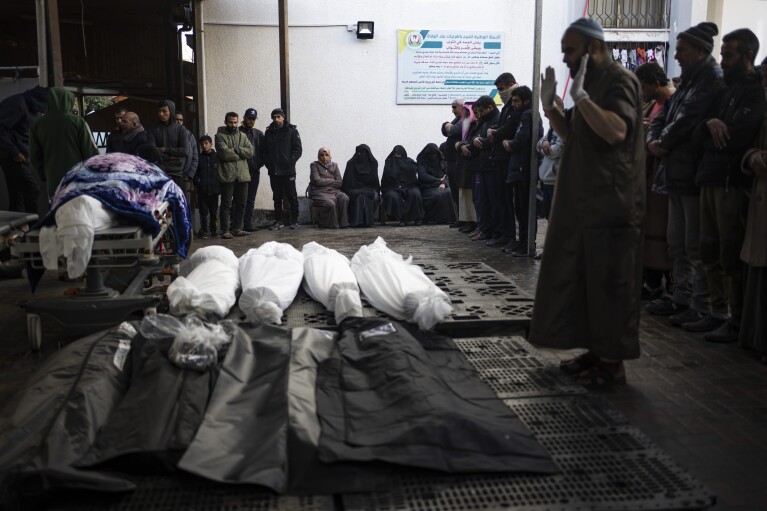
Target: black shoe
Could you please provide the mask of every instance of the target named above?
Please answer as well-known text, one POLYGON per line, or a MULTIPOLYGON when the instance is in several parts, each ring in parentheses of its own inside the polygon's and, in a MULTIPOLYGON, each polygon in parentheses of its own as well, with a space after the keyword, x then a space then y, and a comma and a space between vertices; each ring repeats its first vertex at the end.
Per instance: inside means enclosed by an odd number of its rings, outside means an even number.
POLYGON ((296 230, 300 228, 300 224, 298 223, 294 223, 290 225, 289 228, 293 230, 296 230))
POLYGON ((255 232, 259 230, 257 227, 251 226, 249 227, 244 227, 244 229, 243 230, 247 232, 255 232))
POLYGON ((670 324, 677 327, 681 327, 685 324, 699 321, 707 315, 691 308, 688 308, 677 314, 670 316, 669 320, 670 324))
POLYGON ((416 221, 415 219, 414 225, 416 226, 420 226, 422 225, 422 221, 421 219, 417 219, 416 221))
POLYGON ((689 308, 689 306, 674 302, 670 296, 665 296, 651 302, 646 306, 646 310, 650 315, 669 316, 679 314, 689 308))
POLYGON ((508 242, 509 241, 505 238, 493 238, 487 241, 486 240, 486 245, 492 247, 501 247, 505 246, 508 242))
POLYGON ((398 225, 400 227, 402 227, 407 226, 407 222, 403 221, 400 221, 398 225))
POLYGON ((475 222, 467 222, 464 226, 459 228, 459 232, 464 233, 470 233, 476 229, 477 225, 475 222))
POLYGON ((269 226, 269 230, 278 230, 283 228, 285 226, 279 221, 275 221, 274 223, 269 226))
POLYGON ((520 246, 513 250, 511 254, 515 257, 528 257, 528 253, 527 248, 526 246, 520 246))
POLYGON ((249 233, 243 230, 234 230, 233 232, 232 230, 232 235, 236 237, 243 237, 248 235, 249 233))
POLYGON ((715 343, 730 343, 738 341, 739 335, 739 326, 730 321, 727 321, 717 329, 706 334, 702 337, 705 341, 715 343))
POLYGON ((457 228, 459 229, 465 226, 466 224, 465 222, 457 221, 452 223, 451 223, 447 226, 450 228, 457 228))
POLYGON ((683 329, 690 332, 712 332, 725 324, 726 320, 713 317, 711 314, 707 314, 703 317, 696 321, 687 322, 682 324, 683 329))

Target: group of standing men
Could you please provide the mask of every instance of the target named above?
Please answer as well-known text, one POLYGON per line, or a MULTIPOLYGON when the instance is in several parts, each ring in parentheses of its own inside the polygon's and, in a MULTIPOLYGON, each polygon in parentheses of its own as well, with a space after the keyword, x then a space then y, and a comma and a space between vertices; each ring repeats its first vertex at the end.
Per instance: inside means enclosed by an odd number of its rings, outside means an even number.
POLYGON ((562 114, 554 104, 556 84, 553 68, 547 68, 541 83, 541 102, 554 130, 565 140, 539 277, 530 338, 532 344, 563 349, 586 348, 588 352, 562 364, 560 368, 591 388, 626 382, 623 361, 638 357, 646 197, 664 195, 668 210, 666 237, 673 268, 673 296, 649 304, 651 314, 671 314, 671 323, 691 331, 709 332, 703 339, 713 342, 735 342, 767 355, 765 332, 767 309, 767 237, 763 236, 767 213, 763 198, 767 168, 767 104, 763 87, 767 82, 753 63, 760 44, 750 29, 739 29, 723 36, 720 66, 711 54, 718 29, 713 23, 704 22, 679 33, 675 56, 683 71, 679 87, 673 94, 663 91, 667 79, 648 68, 636 70, 639 78, 609 58, 601 25, 584 17, 570 25, 562 38, 563 59, 573 79, 569 91, 575 106, 562 114), (654 101, 645 117, 643 100, 654 101), (649 173, 652 191, 645 182, 649 173))
POLYGON ((237 112, 227 112, 223 126, 218 128, 214 141, 205 135, 198 140, 183 125, 183 115, 176 111, 173 101, 165 100, 158 105, 158 122, 151 130, 145 131, 136 114, 122 110, 116 113, 117 130, 107 139, 107 152, 124 152, 138 155, 156 164, 181 187, 189 200, 193 184, 197 192, 197 201, 203 214, 201 233, 216 233, 219 228, 223 240, 255 231, 253 216, 261 169, 265 164, 269 173, 275 208, 275 221, 269 228, 278 229, 284 226, 283 206, 289 208, 290 228, 298 228, 298 200, 295 186, 296 164, 302 153, 301 138, 295 126, 287 122, 284 111, 280 108, 273 109, 272 120, 265 133, 256 128, 257 112, 255 108, 247 108, 241 122, 237 112), (211 142, 207 148, 203 145, 207 138, 211 142))

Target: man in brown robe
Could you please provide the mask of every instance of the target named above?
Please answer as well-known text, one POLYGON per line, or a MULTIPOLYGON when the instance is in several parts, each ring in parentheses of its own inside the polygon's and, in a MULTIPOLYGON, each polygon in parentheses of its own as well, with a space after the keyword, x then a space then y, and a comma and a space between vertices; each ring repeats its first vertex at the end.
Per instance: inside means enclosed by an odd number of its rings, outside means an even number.
POLYGON ((562 370, 575 376, 580 384, 597 388, 626 381, 623 360, 638 358, 640 354, 638 338, 642 266, 642 229, 645 207, 645 155, 643 137, 641 86, 635 76, 608 56, 601 25, 583 17, 569 26, 561 41, 564 58, 573 79, 570 90, 575 107, 562 114, 554 106, 556 83, 553 68, 547 68, 541 82, 541 100, 553 127, 565 140, 538 283, 530 339, 536 345, 560 349, 587 348, 585 354, 562 364, 562 370))

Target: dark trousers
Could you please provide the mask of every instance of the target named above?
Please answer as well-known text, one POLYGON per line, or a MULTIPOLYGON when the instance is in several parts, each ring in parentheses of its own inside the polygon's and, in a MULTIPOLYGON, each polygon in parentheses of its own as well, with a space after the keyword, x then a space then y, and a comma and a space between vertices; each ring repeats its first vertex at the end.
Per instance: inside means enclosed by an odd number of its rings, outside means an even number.
POLYGON ((273 198, 275 215, 275 221, 284 223, 283 204, 284 200, 287 200, 290 212, 290 223, 297 223, 299 210, 297 194, 295 184, 295 176, 270 176, 270 182, 273 194, 273 198))
POLYGON ((220 225, 222 234, 233 231, 237 231, 242 229, 243 214, 247 195, 248 183, 235 181, 230 183, 221 183, 220 225), (230 216, 233 210, 233 213, 230 225, 230 216), (233 209, 233 202, 235 205, 233 209))
POLYGON ((526 175, 524 180, 509 184, 512 188, 515 215, 518 223, 519 243, 526 243, 528 239, 529 200, 529 196, 530 186, 528 177, 526 175))
POLYGON ((496 181, 495 185, 499 194, 499 213, 500 236, 507 240, 514 240, 516 235, 514 206, 513 197, 509 192, 506 180, 507 169, 509 164, 509 160, 496 160, 496 181))
POLYGON ((204 231, 208 231, 212 234, 217 234, 218 206, 219 198, 219 194, 206 194, 198 190, 197 194, 200 219, 200 230, 204 231))
POLYGON ((38 214, 38 201, 40 193, 40 186, 39 181, 28 161, 19 163, 14 161, 13 158, 2 158, 0 161, 0 166, 3 170, 7 187, 9 199, 9 211, 32 213, 38 214))
POLYGON ((244 229, 251 229, 253 226, 253 218, 255 202, 260 178, 260 170, 256 170, 250 173, 251 179, 248 185, 247 195, 245 203, 244 218, 244 229))
POLYGON ((554 190, 555 185, 551 184, 542 184, 541 186, 543 197, 543 216, 548 220, 550 217, 551 205, 553 200, 554 190))
POLYGON ((479 201, 481 212, 477 217, 481 217, 480 229, 492 238, 501 238, 503 235, 503 217, 501 207, 501 194, 502 190, 498 188, 497 183, 498 179, 496 170, 488 171, 477 173, 478 180, 474 182, 479 188, 479 201))
POLYGON ((446 166, 446 171, 448 178, 448 184, 450 189, 451 195, 456 211, 458 211, 459 197, 459 183, 457 182, 455 172, 456 174, 457 162, 455 161, 447 161, 446 166))

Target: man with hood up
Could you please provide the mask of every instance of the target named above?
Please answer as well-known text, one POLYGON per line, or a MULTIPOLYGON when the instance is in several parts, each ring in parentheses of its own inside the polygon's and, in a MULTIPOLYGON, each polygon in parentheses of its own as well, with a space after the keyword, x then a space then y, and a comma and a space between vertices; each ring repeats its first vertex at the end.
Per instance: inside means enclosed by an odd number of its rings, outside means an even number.
POLYGON ((187 134, 184 126, 175 122, 175 103, 170 100, 163 100, 158 105, 158 122, 148 133, 149 141, 157 147, 161 157, 158 165, 184 192, 188 200, 191 178, 183 175, 186 167, 186 161, 189 156, 189 147, 187 134))
POLYGON ((49 92, 47 88, 37 86, 22 93, 11 96, 0 102, 0 165, 4 173, 10 201, 9 207, 11 211, 38 213, 37 201, 39 196, 39 183, 29 162, 29 128, 35 116, 45 110, 48 102, 49 92))
POLYGON ((288 123, 284 111, 280 108, 275 108, 271 114, 272 122, 266 129, 264 140, 264 162, 267 168, 273 195, 275 214, 275 222, 269 227, 272 231, 283 227, 283 197, 286 197, 290 208, 291 220, 290 229, 297 229, 301 226, 298 222, 298 202, 295 184, 296 172, 296 163, 302 154, 302 145, 300 136, 295 126, 288 123))
POLYGON ((73 92, 53 86, 50 90, 50 98, 45 115, 34 120, 30 128, 29 141, 30 162, 42 181, 46 184, 48 198, 53 196, 62 178, 72 166, 99 153, 87 124, 84 119, 72 113, 75 98, 73 92))

